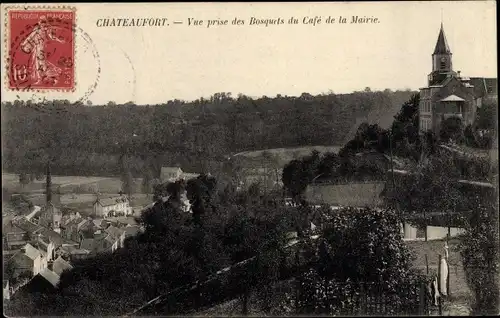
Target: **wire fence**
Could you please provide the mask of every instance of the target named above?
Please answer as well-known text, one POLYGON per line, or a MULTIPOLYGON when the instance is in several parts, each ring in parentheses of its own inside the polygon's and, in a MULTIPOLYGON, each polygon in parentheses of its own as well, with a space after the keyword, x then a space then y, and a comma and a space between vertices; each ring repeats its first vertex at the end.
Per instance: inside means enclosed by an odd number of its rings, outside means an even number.
POLYGON ((384 284, 375 282, 337 282, 324 280, 317 285, 313 286, 313 290, 304 289, 303 281, 297 279, 297 285, 296 314, 316 314, 350 316, 369 315, 399 316, 404 315, 428 315, 430 307, 429 295, 427 291, 427 285, 423 282, 417 282, 406 284, 394 290, 389 290, 384 288, 384 284))

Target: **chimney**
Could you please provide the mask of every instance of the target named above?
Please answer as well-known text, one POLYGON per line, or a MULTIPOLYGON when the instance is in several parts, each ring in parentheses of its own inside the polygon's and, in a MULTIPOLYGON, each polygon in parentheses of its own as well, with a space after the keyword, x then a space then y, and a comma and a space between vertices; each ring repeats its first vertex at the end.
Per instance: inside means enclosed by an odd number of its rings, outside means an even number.
POLYGON ((459 75, 461 75, 461 71, 457 71, 458 77, 458 78, 462 77, 459 75))
POLYGON ((47 162, 46 181, 46 204, 48 205, 52 201, 51 176, 50 166, 50 162, 51 161, 47 162))

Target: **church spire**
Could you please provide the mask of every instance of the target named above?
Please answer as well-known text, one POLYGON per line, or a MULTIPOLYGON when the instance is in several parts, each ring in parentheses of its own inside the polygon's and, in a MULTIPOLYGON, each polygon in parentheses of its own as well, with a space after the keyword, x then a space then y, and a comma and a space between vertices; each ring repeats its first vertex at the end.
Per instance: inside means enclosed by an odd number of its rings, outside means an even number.
POLYGON ((441 21, 441 27, 433 54, 450 54, 451 52, 444 31, 443 23, 441 21))
POLYGON ((46 181, 46 203, 48 206, 50 202, 51 204, 52 198, 52 190, 51 188, 52 184, 51 179, 50 162, 47 162, 46 181))

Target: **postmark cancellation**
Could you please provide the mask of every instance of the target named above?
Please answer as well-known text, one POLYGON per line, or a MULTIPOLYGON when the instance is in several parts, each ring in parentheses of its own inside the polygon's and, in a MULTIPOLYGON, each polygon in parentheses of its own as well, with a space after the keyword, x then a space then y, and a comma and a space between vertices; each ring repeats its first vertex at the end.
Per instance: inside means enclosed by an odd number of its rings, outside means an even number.
POLYGON ((5 9, 5 32, 4 36, 6 49, 5 78, 6 88, 10 90, 29 91, 74 91, 76 83, 75 76, 75 41, 76 9, 71 7, 61 6, 46 6, 34 7, 28 6, 26 7, 11 7, 5 9))

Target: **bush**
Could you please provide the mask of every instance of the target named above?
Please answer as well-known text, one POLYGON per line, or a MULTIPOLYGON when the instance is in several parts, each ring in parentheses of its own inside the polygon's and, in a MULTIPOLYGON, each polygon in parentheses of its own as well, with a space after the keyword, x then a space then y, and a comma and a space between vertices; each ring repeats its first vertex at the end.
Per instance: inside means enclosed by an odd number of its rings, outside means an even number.
POLYGON ((464 125, 461 118, 457 117, 450 117, 441 122, 440 139, 444 141, 448 141, 450 140, 455 142, 460 143, 464 142, 465 138, 464 137, 464 125))
POLYGON ((319 313, 338 314, 343 303, 336 303, 334 299, 340 300, 349 287, 359 293, 360 286, 366 284, 374 284, 382 293, 393 296, 393 303, 407 303, 415 299, 415 295, 407 295, 402 287, 421 282, 423 278, 411 267, 412 255, 403 242, 400 234, 399 221, 394 211, 390 210, 356 209, 347 208, 332 212, 332 219, 328 223, 323 231, 324 240, 319 247, 319 261, 316 267, 302 277, 301 294, 307 297, 301 301, 308 303, 304 310, 308 313, 319 313), (325 308, 324 301, 329 292, 328 301, 330 307, 325 308), (346 288, 335 290, 334 286, 339 284, 346 288))
POLYGON ((498 216, 497 193, 491 193, 491 197, 483 190, 475 196, 476 200, 476 207, 460 243, 461 253, 467 283, 473 294, 474 298, 472 306, 472 315, 497 315, 500 310, 500 272, 499 268, 500 256, 499 250, 498 216))

